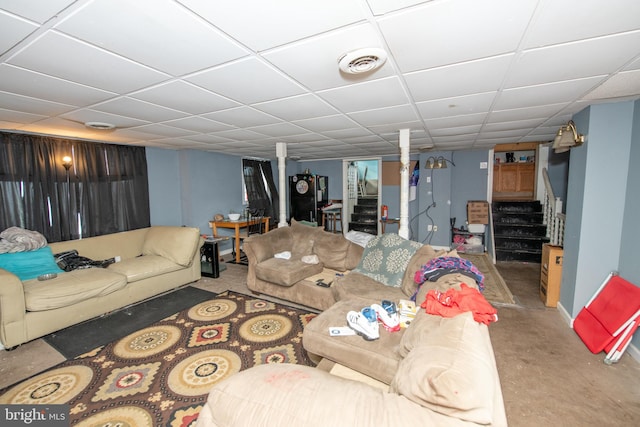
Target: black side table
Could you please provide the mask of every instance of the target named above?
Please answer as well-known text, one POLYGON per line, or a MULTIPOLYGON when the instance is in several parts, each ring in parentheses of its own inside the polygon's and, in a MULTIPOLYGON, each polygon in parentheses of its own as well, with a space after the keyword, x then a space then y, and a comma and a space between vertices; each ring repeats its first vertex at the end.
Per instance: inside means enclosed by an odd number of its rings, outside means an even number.
POLYGON ((207 238, 200 250, 201 270, 202 276, 218 278, 220 274, 219 253, 218 242, 225 240, 228 240, 228 236, 224 238, 207 238))

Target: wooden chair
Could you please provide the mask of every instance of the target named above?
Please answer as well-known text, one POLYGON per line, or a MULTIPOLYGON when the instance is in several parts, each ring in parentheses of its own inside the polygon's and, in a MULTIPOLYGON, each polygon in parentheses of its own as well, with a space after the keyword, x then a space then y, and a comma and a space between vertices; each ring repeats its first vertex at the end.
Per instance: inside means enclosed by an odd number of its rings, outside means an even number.
MULTIPOLYGON (((241 230, 239 238, 241 244, 247 238, 252 235, 258 234, 262 234, 265 232, 264 215, 264 210, 260 209, 250 210, 247 218, 248 224, 245 229, 241 230)), ((242 264, 247 264, 248 262, 246 255, 242 251, 242 245, 240 248, 241 255, 240 262, 242 264)), ((235 251, 233 251, 233 255, 235 259, 235 251)), ((232 247, 235 248, 235 243, 232 247)))

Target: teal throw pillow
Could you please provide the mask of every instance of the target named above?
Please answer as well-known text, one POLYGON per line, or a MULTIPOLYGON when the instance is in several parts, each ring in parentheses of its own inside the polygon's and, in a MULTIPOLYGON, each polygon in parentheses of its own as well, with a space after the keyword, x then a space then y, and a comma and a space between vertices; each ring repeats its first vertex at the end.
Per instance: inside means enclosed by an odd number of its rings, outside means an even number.
POLYGON ((397 234, 393 233, 386 233, 369 241, 365 247, 364 252, 359 264, 354 271, 369 277, 388 286, 395 287, 400 287, 406 270, 410 260, 419 248, 423 246, 421 243, 404 239, 397 234))
POLYGON ((0 254, 0 268, 8 271, 19 277, 21 281, 33 279, 43 274, 50 273, 63 273, 56 263, 50 247, 47 246, 36 250, 21 252, 0 254))

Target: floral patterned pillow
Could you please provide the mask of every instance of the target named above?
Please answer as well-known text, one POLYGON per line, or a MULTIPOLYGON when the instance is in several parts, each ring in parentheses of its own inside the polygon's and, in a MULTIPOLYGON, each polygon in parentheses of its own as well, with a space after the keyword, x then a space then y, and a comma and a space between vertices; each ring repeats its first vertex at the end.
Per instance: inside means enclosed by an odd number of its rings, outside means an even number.
POLYGON ((424 245, 418 242, 407 240, 394 233, 387 233, 370 240, 365 247, 364 252, 359 264, 354 271, 369 277, 388 286, 395 287, 400 287, 402 284, 403 277, 410 260, 417 250, 424 245))

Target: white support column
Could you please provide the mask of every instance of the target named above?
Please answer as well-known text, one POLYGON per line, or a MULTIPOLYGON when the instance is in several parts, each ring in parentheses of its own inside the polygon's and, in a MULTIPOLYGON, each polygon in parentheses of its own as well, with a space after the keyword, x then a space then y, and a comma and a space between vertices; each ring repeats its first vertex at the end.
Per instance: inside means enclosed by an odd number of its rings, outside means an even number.
POLYGON ((410 162, 409 158, 410 138, 410 129, 399 129, 399 143, 401 168, 400 172, 401 176, 400 185, 400 217, 399 230, 398 235, 406 239, 409 239, 409 229, 408 225, 409 217, 409 172, 410 162))
POLYGON ((286 167, 287 145, 283 142, 276 142, 276 153, 278 160, 279 186, 279 220, 278 227, 284 227, 288 226, 286 219, 286 167))

